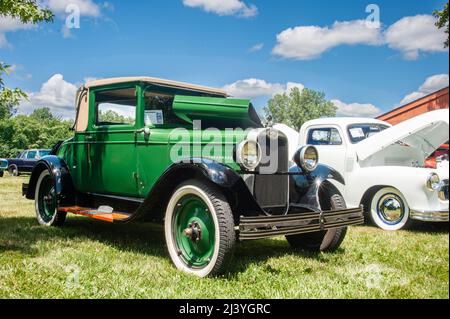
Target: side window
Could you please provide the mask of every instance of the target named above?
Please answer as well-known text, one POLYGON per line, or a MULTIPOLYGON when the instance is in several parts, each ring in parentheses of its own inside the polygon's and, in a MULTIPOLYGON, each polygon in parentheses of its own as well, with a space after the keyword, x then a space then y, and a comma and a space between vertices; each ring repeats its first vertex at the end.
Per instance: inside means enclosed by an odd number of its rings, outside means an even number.
POLYGON ((33 159, 37 158, 37 151, 29 151, 27 155, 27 159, 33 159))
POLYGON ((95 95, 96 111, 96 125, 134 125, 136 120, 136 109, 137 101, 135 88, 121 89, 97 92, 95 95))
POLYGON ((21 159, 26 159, 27 157, 28 152, 24 152, 20 154, 19 157, 21 159))
POLYGON ((334 128, 318 128, 316 129, 311 129, 308 134, 308 141, 307 143, 311 145, 342 145, 342 139, 340 135, 338 130, 334 128))
POLYGON ((145 126, 161 125, 168 124, 175 124, 179 122, 179 119, 173 114, 172 109, 174 99, 173 95, 166 94, 154 92, 150 90, 146 90, 144 96, 144 101, 145 109, 144 118, 145 126))

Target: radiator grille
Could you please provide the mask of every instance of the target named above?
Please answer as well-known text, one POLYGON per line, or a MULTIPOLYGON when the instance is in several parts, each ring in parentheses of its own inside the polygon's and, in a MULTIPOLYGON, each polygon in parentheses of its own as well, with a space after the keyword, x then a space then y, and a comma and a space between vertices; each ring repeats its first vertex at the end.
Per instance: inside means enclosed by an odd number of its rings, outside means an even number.
POLYGON ((288 143, 286 138, 280 135, 278 138, 278 147, 274 149, 273 144, 270 146, 270 139, 260 136, 259 141, 266 155, 270 160, 268 163, 262 164, 258 171, 262 174, 255 175, 254 195, 260 206, 264 208, 277 207, 285 207, 288 203, 289 186, 288 188, 289 177, 286 173, 288 170, 288 143), (273 161, 278 162, 278 164, 275 168, 275 172, 268 168, 273 165, 273 161), (282 175, 278 175, 281 173, 285 173, 282 175))

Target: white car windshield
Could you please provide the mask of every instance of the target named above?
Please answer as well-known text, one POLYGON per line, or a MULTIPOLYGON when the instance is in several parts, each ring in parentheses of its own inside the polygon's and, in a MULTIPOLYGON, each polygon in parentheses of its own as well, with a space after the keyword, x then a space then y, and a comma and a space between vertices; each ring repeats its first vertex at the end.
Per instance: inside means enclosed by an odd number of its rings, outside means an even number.
POLYGON ((348 126, 348 132, 350 140, 353 144, 359 143, 360 142, 386 129, 390 127, 389 126, 381 124, 357 124, 353 125, 348 126))

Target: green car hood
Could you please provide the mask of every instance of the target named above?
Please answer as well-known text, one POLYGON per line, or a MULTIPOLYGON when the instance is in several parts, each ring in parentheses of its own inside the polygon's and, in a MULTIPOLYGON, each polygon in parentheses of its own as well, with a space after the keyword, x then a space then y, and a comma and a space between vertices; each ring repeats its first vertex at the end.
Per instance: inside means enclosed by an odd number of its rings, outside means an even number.
POLYGON ((261 122, 253 106, 249 100, 240 99, 218 98, 207 97, 185 96, 176 95, 173 104, 173 111, 177 117, 191 124, 197 120, 201 120, 203 128, 206 125, 219 128, 234 128, 239 127, 243 128, 258 127, 262 127, 261 122))

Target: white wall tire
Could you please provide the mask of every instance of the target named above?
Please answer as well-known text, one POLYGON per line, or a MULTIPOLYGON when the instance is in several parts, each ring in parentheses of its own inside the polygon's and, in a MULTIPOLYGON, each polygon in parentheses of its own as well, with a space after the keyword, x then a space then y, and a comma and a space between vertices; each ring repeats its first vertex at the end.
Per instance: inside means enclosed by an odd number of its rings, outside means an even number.
POLYGON ((411 223, 409 216, 410 214, 410 210, 405 198, 397 189, 390 187, 386 187, 379 190, 372 198, 369 209, 369 214, 372 221, 376 226, 384 230, 393 231, 404 229, 408 227, 411 223))
POLYGON ((66 219, 66 213, 59 213, 57 210, 57 201, 56 194, 54 194, 54 190, 53 181, 51 176, 48 170, 44 170, 40 175, 37 182, 35 192, 35 207, 36 215, 39 225, 48 227, 57 226, 62 226, 66 219))
POLYGON ((172 196, 168 204, 165 216, 165 236, 167 248, 172 261, 177 269, 202 278, 204 277, 221 275, 226 271, 231 260, 235 243, 234 221, 230 206, 225 197, 214 185, 207 185, 192 179, 180 185, 172 196), (195 239, 184 234, 182 230, 189 230, 193 223, 197 223, 199 229, 204 236, 197 243, 195 239))

